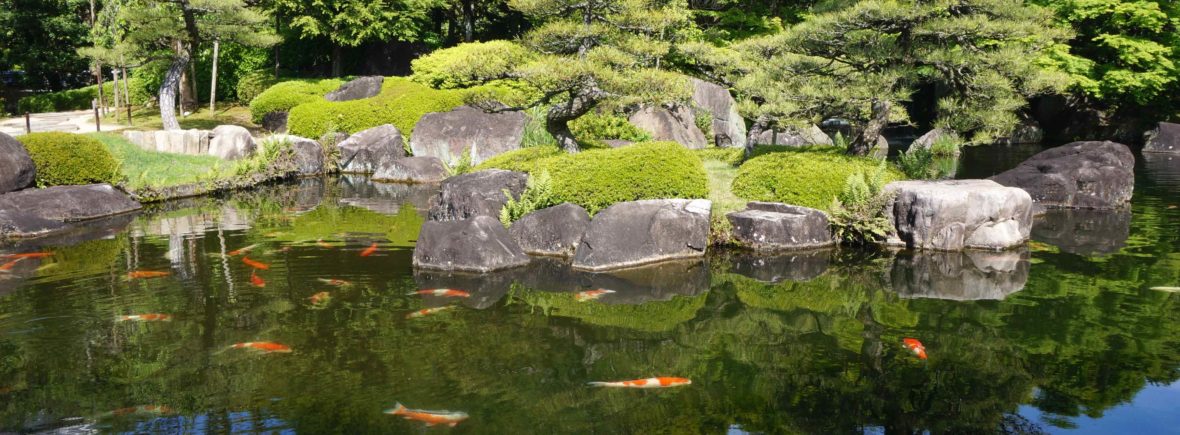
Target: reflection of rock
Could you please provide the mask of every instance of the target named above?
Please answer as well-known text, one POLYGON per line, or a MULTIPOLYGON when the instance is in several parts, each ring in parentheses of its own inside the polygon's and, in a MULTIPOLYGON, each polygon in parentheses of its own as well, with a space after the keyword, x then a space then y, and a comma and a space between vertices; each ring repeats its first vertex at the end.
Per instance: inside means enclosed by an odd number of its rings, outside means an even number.
POLYGON ((664 199, 621 202, 604 209, 595 216, 576 251, 573 263, 576 268, 597 271, 637 266, 672 259, 702 257, 707 247, 710 219, 711 202, 707 200, 664 199))
POLYGON ((810 251, 776 254, 745 252, 737 253, 728 259, 730 272, 745 276, 762 282, 775 283, 786 281, 808 281, 825 273, 828 268, 832 250, 814 250, 810 251))
POLYGON ((888 206, 887 215, 894 227, 887 240, 887 244, 915 249, 928 249, 954 251, 970 248, 981 249, 1006 249, 1023 243, 1027 240, 1032 223, 1031 214, 1032 203, 1028 193, 1020 189, 1002 186, 990 180, 949 180, 945 181, 901 181, 888 184, 884 189, 896 195, 888 206))
POLYGON ((1023 189, 1029 193, 1034 201, 1047 207, 1107 209, 1123 207, 1131 200, 1134 187, 1134 156, 1126 145, 1108 141, 1104 142, 1076 142, 1044 151, 1033 156, 1016 167, 991 178, 1000 184, 1023 189))
POLYGON ((1063 252, 1085 255, 1114 253, 1121 249, 1129 236, 1132 213, 1129 209, 1107 210, 1061 209, 1049 209, 1046 214, 1037 218, 1031 233, 1033 239, 1056 246, 1063 252))
MULTIPOLYGON (((434 270, 414 269, 414 280, 419 290, 426 289, 438 289, 443 288, 461 290, 470 293, 471 297, 459 300, 463 305, 471 308, 482 309, 490 307, 500 300, 507 292, 518 275, 517 271, 525 269, 516 269, 480 274, 454 273, 434 270)), ((446 303, 456 301, 452 298, 425 296, 421 296, 427 305, 435 306, 439 303, 446 303)))
POLYGON ((1144 171, 1148 179, 1159 187, 1172 188, 1180 188, 1180 154, 1156 153, 1145 153, 1142 155, 1144 162, 1144 171))
POLYGON ((454 221, 427 221, 421 228, 414 251, 413 264, 415 268, 454 271, 477 272, 487 272, 524 266, 528 264, 529 258, 497 219, 487 216, 476 216, 469 219, 454 221))
POLYGON ((141 223, 137 223, 136 228, 148 235, 159 236, 199 236, 210 230, 220 229, 229 231, 250 229, 252 221, 249 214, 229 205, 224 205, 219 208, 211 210, 201 210, 197 212, 180 216, 145 216, 141 223))
POLYGON ((951 252, 916 251, 897 254, 889 275, 893 291, 906 298, 927 298, 957 300, 1000 300, 1024 288, 1029 276, 1028 250, 1001 252, 983 252, 979 251, 951 252))
POLYGON ((305 212, 313 210, 323 202, 325 196, 326 182, 320 178, 304 178, 299 180, 298 184, 294 189, 294 206, 291 208, 297 212, 305 212))
POLYGON ((597 289, 608 289, 616 292, 600 297, 599 302, 611 304, 638 304, 655 300, 665 301, 677 296, 694 296, 707 291, 710 286, 710 270, 702 259, 672 261, 617 271, 599 273, 575 270, 567 262, 554 258, 535 258, 528 267, 506 272, 515 276, 515 282, 531 289, 549 292, 573 292, 597 289))
POLYGON ((415 210, 422 211, 428 209, 430 199, 438 190, 438 185, 422 184, 397 184, 375 183, 359 176, 340 176, 341 189, 339 203, 347 205, 362 208, 378 213, 392 215, 399 213, 402 207, 408 204, 413 206, 415 210))

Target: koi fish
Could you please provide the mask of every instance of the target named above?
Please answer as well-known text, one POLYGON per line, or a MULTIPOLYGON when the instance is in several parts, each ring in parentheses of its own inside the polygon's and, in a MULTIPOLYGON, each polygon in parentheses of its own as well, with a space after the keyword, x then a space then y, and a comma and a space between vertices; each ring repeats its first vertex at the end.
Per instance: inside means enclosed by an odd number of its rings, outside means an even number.
POLYGON ((1180 292, 1180 287, 1156 286, 1158 287, 1151 287, 1151 290, 1167 292, 1174 293, 1180 292))
POLYGON ((592 290, 584 291, 580 292, 575 295, 575 299, 580 302, 584 302, 598 299, 603 296, 607 294, 616 293, 612 290, 602 289, 598 289, 596 290, 592 290))
POLYGON ((261 277, 257 276, 255 272, 252 272, 250 279, 250 283, 255 287, 262 288, 266 287, 266 283, 261 277))
POLYGON ((405 317, 408 319, 417 318, 433 314, 454 308, 453 306, 444 306, 424 309, 420 310, 410 313, 405 317))
POLYGON ((48 257, 54 255, 50 252, 33 252, 31 253, 22 253, 14 254, 0 255, 5 257, 22 259, 23 258, 41 258, 48 257))
POLYGON ((316 278, 318 281, 326 284, 335 286, 339 287, 343 287, 352 285, 352 283, 348 281, 337 279, 316 278))
POLYGON ((598 387, 636 388, 650 389, 653 388, 666 388, 690 385, 692 382, 690 379, 678 377, 652 377, 654 378, 607 382, 589 382, 588 385, 598 387))
POLYGON ((326 249, 332 249, 335 247, 321 239, 320 239, 315 243, 320 247, 326 249))
POLYGON ((314 305, 319 305, 328 302, 331 298, 331 293, 324 291, 323 292, 319 292, 309 297, 310 302, 314 305))
POLYGON ((922 360, 926 360, 927 356, 925 348, 923 344, 919 340, 912 338, 903 338, 903 347, 913 352, 918 358, 922 360))
POLYGON ((152 314, 126 315, 118 316, 117 321, 121 322, 128 321, 138 321, 142 322, 149 321, 171 321, 173 316, 166 314, 150 313, 152 314))
POLYGON ((397 403, 394 408, 386 410, 385 413, 390 415, 401 416, 407 420, 421 421, 427 426, 432 426, 436 424, 445 424, 452 427, 469 418, 468 414, 460 411, 449 411, 445 410, 437 411, 422 410, 410 409, 399 403, 397 403))
POLYGON ((427 289, 408 293, 411 295, 433 296, 442 297, 464 297, 462 298, 470 297, 470 293, 461 290, 447 289, 427 289))
POLYGON ((247 257, 242 257, 242 261, 248 266, 255 269, 265 270, 269 270, 269 265, 267 264, 250 259, 247 257))
POLYGON ((289 234, 285 232, 272 232, 264 234, 264 237, 273 238, 275 238, 283 236, 289 234))
POLYGON ((292 352, 290 347, 282 344, 271 342, 246 342, 242 343, 236 343, 231 346, 232 349, 250 349, 262 351, 265 353, 288 353, 292 352))
POLYGON ((171 275, 171 272, 165 271, 158 271, 136 270, 128 273, 128 279, 135 279, 154 278, 167 276, 171 275))
POLYGON ((1169 209, 1176 209, 1179 207, 1176 205, 1170 205, 1166 208, 1169 209))
POLYGON ((122 416, 144 414, 161 415, 165 415, 174 413, 174 410, 166 406, 158 405, 142 405, 140 406, 116 409, 110 412, 109 415, 116 416, 122 416))
POLYGON ((0 266, 0 271, 11 271, 15 265, 19 262, 23 260, 23 258, 17 258, 1 265, 0 266))
POLYGON ((358 254, 362 257, 367 257, 371 255, 376 252, 378 248, 378 244, 374 242, 367 248, 362 251, 358 254))
POLYGON ((259 245, 257 244, 252 244, 229 252, 226 254, 231 257, 247 253, 259 245))

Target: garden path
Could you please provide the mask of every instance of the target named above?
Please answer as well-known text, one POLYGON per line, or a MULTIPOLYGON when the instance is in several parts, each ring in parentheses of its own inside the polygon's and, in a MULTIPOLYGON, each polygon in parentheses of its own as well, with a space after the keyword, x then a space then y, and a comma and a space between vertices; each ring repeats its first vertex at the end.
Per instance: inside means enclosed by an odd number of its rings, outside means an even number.
MULTIPOLYGON (((30 114, 31 131, 36 132, 64 132, 87 133, 96 131, 93 112, 88 110, 30 114)), ((24 116, 0 119, 0 132, 14 136, 24 134, 26 125, 24 116)), ((126 126, 115 123, 112 119, 108 118, 101 122, 102 131, 114 131, 126 128, 126 126)))

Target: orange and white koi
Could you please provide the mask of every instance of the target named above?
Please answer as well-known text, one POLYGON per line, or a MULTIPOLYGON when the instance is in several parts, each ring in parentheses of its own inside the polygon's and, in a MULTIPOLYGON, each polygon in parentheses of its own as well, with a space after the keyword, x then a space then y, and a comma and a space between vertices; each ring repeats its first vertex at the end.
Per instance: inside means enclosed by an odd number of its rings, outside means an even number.
POLYGON ((440 297, 459 297, 466 298, 472 296, 468 292, 460 290, 441 288, 443 289, 425 289, 409 293, 409 295, 435 296, 440 297))
POLYGON ((43 258, 48 257, 54 255, 50 252, 33 252, 29 253, 7 254, 1 256, 11 258, 43 258))
POLYGON ((264 263, 253 260, 247 257, 243 257, 242 260, 246 265, 252 268, 262 270, 269 270, 269 265, 264 263))
POLYGON ((293 350, 288 346, 282 344, 271 342, 244 342, 234 344, 229 348, 236 349, 250 349, 262 351, 265 353, 289 353, 293 350))
POLYGON ((250 252, 250 251, 258 246, 258 244, 253 244, 228 252, 227 255, 232 257, 250 252))
POLYGON ((406 318, 409 319, 422 317, 455 308, 449 305, 445 306, 423 309, 407 314, 406 318))
POLYGON ((385 413, 390 415, 401 416, 405 419, 423 422, 427 426, 432 426, 436 424, 445 424, 451 427, 455 426, 469 418, 468 414, 460 411, 449 411, 445 410, 435 411, 410 409, 398 402, 394 408, 386 410, 385 413))
POLYGON ((580 302, 590 301, 598 299, 607 294, 616 293, 612 290, 602 289, 598 289, 596 290, 592 290, 584 291, 580 292, 575 295, 575 299, 580 302))
POLYGON ((326 242, 322 239, 318 239, 316 243, 319 247, 326 249, 332 249, 335 247, 334 246, 326 242))
POLYGON ((322 291, 324 292, 319 292, 309 297, 311 304, 315 305, 319 305, 328 302, 331 298, 331 294, 326 291, 322 291))
POLYGON ((1180 287, 1158 286, 1154 287, 1149 288, 1155 291, 1160 291, 1164 292, 1175 293, 1180 292, 1180 287))
POLYGON ((149 313, 150 314, 127 315, 118 316, 117 321, 121 322, 128 321, 137 321, 141 322, 154 321, 172 321, 172 316, 167 314, 149 313))
POLYGON ((362 257, 367 257, 375 253, 378 249, 378 244, 374 242, 368 247, 362 251, 358 254, 362 257))
POLYGON ((692 381, 690 379, 678 377, 654 377, 652 378, 622 381, 602 382, 590 382, 587 384, 591 386, 602 387, 631 388, 640 388, 644 389, 659 388, 667 388, 691 385, 692 381))
POLYGON ((165 415, 174 413, 174 410, 166 406, 158 405, 143 405, 139 406, 117 409, 110 412, 109 415, 116 416, 122 416, 142 414, 165 415))
POLYGON ((919 340, 912 338, 903 338, 903 347, 909 350, 915 354, 919 359, 923 360, 927 360, 927 354, 924 346, 919 340))
POLYGON ((23 260, 23 258, 17 258, 1 265, 0 266, 0 271, 5 271, 3 272, 11 271, 15 265, 19 262, 23 260))
POLYGON ((337 279, 317 278, 318 281, 326 284, 335 286, 339 287, 343 287, 352 285, 352 283, 348 281, 337 279))
POLYGON ((128 272, 128 279, 134 279, 157 278, 171 275, 171 272, 165 271, 157 271, 139 270, 128 272))
POLYGON ((251 272, 250 283, 255 287, 261 288, 265 288, 266 283, 261 277, 257 276, 256 272, 251 272))

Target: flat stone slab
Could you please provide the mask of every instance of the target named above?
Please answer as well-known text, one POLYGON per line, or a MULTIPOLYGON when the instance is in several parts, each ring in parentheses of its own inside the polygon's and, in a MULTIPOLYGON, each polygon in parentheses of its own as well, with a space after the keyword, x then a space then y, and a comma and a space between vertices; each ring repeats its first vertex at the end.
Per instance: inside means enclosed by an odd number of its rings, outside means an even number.
POLYGON ((449 221, 427 221, 422 225, 414 251, 413 264, 414 268, 481 273, 523 266, 529 264, 529 258, 508 233, 499 220, 488 216, 476 216, 469 219, 449 221))
POLYGON ((886 209, 894 229, 887 239, 886 244, 914 249, 953 251, 968 249, 1002 250, 1023 244, 1028 240, 1032 224, 1032 201, 1028 193, 1020 189, 1007 187, 988 180, 948 180, 944 181, 901 181, 888 184, 884 190, 895 196, 886 209))
POLYGON ((576 251, 573 263, 575 269, 597 271, 626 268, 673 259, 703 257, 707 249, 710 224, 711 201, 700 199, 659 199, 617 203, 599 212, 592 220, 589 229, 584 236, 576 251))
POLYGON ((586 210, 576 204, 564 203, 559 205, 528 213, 512 224, 508 232, 528 254, 566 257, 573 256, 592 220, 586 210))
POLYGON ((1076 142, 1050 149, 1034 155, 1014 168, 990 178, 1002 185, 1021 188, 1028 192, 1034 201, 1046 207, 1106 209, 1120 208, 1129 204, 1134 188, 1134 156, 1126 145, 1108 141, 1094 142, 1076 142))
POLYGON ((140 209, 141 205, 132 199, 125 193, 107 184, 96 184, 77 186, 59 186, 42 189, 27 189, 0 195, 0 237, 19 238, 38 237, 69 228, 71 223, 126 213, 140 209))
POLYGON ((834 244, 830 231, 830 224, 827 214, 816 209, 779 203, 763 202, 749 202, 746 210, 730 213, 725 215, 733 227, 731 234, 736 241, 747 247, 759 250, 796 250, 826 247, 834 244))

